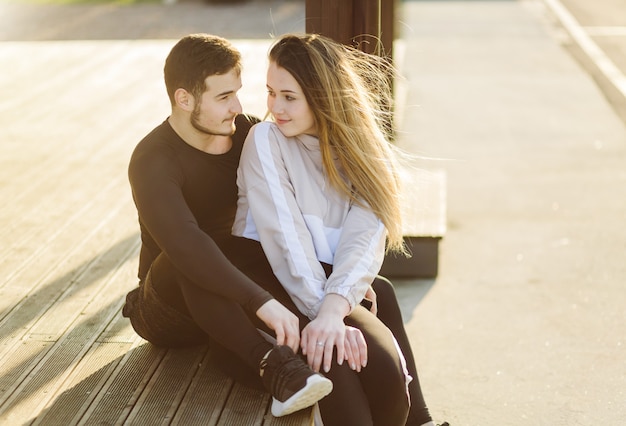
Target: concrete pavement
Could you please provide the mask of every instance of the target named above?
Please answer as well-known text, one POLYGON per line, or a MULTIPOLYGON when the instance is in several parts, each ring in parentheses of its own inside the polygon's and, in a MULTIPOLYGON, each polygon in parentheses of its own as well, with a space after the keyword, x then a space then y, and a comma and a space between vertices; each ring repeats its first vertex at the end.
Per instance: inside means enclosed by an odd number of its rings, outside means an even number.
MULTIPOLYGON (((440 246, 440 273, 436 280, 412 280, 396 282, 416 354, 424 392, 435 419, 449 421, 453 426, 496 425, 621 425, 626 417, 625 397, 626 381, 626 261, 626 129, 587 72, 565 51, 554 23, 541 1, 404 1, 399 12, 399 67, 406 80, 399 82, 400 146, 424 157, 419 166, 446 170, 448 178, 448 231, 440 246)), ((304 1, 259 0, 220 6, 191 1, 173 5, 30 7, 1 4, 0 40, 90 40, 163 39, 149 44, 165 54, 178 36, 195 31, 214 32, 233 39, 245 51, 247 88, 244 103, 257 115, 263 112, 263 62, 269 34, 304 30, 304 1)), ((0 93, 11 95, 13 85, 3 79, 0 93)), ((154 91, 161 87, 159 71, 145 77, 154 80, 154 91)), ((155 123, 162 119, 167 104, 155 108, 155 123)), ((144 49, 143 44, 128 43, 128 49, 144 49)), ((115 67, 115 63, 103 60, 103 67, 115 67)))
POLYGON ((626 123, 626 10, 624 3, 617 0, 600 0, 592 3, 581 0, 543 0, 559 26, 563 28, 563 43, 568 49, 580 62, 601 88, 604 94, 620 116, 626 123))
POLYGON ((407 326, 417 349, 423 384, 432 412, 455 425, 621 425, 625 420, 626 358, 626 261, 626 130, 596 84, 564 48, 541 2, 478 1, 423 1, 403 3, 405 56, 402 71, 408 78, 402 144, 426 156, 446 159, 424 163, 448 171, 448 232, 441 244, 440 275, 413 311, 407 326))

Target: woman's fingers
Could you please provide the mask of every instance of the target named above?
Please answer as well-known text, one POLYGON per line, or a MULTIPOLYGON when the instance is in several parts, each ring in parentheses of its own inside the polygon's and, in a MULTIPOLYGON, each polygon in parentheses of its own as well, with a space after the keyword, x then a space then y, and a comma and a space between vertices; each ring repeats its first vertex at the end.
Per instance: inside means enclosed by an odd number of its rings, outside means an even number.
POLYGON ((309 343, 309 350, 312 352, 307 356, 309 364, 314 371, 319 372, 324 357, 325 349, 326 344, 322 337, 318 337, 314 340, 309 343))
POLYGON ((301 345, 303 354, 307 356, 307 363, 314 371, 319 372, 323 356, 324 343, 323 336, 313 331, 308 326, 303 329, 301 339, 301 345))
POLYGON ((318 372, 322 369, 326 372, 330 371, 332 364, 334 349, 336 345, 338 353, 341 353, 342 361, 345 354, 343 342, 342 344, 338 344, 333 337, 326 335, 318 335, 314 337, 308 333, 306 343, 306 350, 307 362, 314 371, 318 372))
POLYGON ((346 345, 350 347, 351 357, 348 361, 351 369, 356 371, 360 371, 360 349, 357 343, 353 333, 348 332, 346 338, 347 342, 346 345))
POLYGON ((320 371, 320 368, 327 372, 331 370, 333 359, 333 353, 336 346, 337 350, 337 362, 342 363, 345 356, 345 325, 341 317, 334 315, 320 315, 303 329, 302 334, 303 350, 307 357, 307 362, 314 371, 320 371))
POLYGON ((346 335, 346 342, 345 346, 346 360, 349 366, 353 370, 357 370, 357 360, 359 356, 358 347, 354 344, 353 339, 351 336, 351 333, 347 332, 346 335))
MULTIPOLYGON (((325 372, 329 372, 331 368, 333 357, 333 350, 335 345, 334 343, 326 342, 324 346, 323 355, 323 367, 325 372)), ((343 350, 342 348, 342 352, 343 354, 343 350)))
POLYGON ((359 373, 362 367, 367 366, 367 345, 363 335, 359 329, 352 327, 346 327, 346 347, 349 347, 351 357, 348 361, 351 368, 359 373))

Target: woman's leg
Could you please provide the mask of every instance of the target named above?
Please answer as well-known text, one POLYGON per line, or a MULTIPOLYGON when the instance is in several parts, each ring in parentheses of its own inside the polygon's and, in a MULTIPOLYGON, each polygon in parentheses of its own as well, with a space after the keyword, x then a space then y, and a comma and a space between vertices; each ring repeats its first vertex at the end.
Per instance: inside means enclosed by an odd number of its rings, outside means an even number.
POLYGON ((334 361, 329 372, 324 374, 333 382, 333 392, 318 402, 321 416, 324 426, 372 426, 377 424, 381 426, 393 425, 393 423, 375 423, 372 414, 368 395, 365 390, 358 373, 349 368, 346 361, 341 366, 334 361))
MULTIPOLYGON (((390 426, 404 426, 409 406, 406 384, 406 378, 393 337, 389 329, 377 318, 360 305, 346 320, 346 324, 359 328, 363 333, 368 345, 368 364, 359 374, 348 367, 346 362, 340 365, 333 361, 330 371, 324 374, 333 382, 333 392, 318 402, 324 426, 367 426, 371 425, 390 426)), ((283 304, 299 316, 301 329, 311 320, 299 313, 288 295, 276 280, 267 279, 258 281, 283 304)))
MULTIPOLYGON (((374 426, 367 395, 364 390, 358 373, 349 368, 346 361, 340 366, 334 360, 330 371, 323 374, 333 382, 333 391, 327 396, 318 402, 324 426, 374 426)), ((289 309, 299 317, 300 329, 304 328, 311 320, 307 317, 300 313, 288 294, 273 275, 267 275, 264 280, 258 280, 260 284, 289 309)), ((380 423, 386 426, 393 423, 380 423)))
POLYGON ((386 426, 391 425, 404 426, 409 412, 409 397, 407 387, 408 379, 403 357, 391 331, 374 315, 362 306, 357 306, 345 320, 346 324, 360 329, 363 333, 368 346, 368 365, 358 373, 363 389, 367 396, 374 425, 386 426))
POLYGON ((404 325, 401 312, 393 285, 386 278, 378 276, 374 281, 372 285, 377 295, 378 311, 377 317, 392 331, 404 355, 408 371, 413 379, 409 385, 409 389, 411 404, 409 415, 406 426, 419 426, 432 420, 424 399, 418 377, 418 375, 413 353, 404 325))

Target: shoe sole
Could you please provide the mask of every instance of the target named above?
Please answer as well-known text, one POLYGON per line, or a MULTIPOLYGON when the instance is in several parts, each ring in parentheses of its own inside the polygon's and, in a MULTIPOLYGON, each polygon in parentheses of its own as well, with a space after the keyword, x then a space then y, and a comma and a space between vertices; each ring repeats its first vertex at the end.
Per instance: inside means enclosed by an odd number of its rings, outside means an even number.
POLYGON ((305 386, 299 391, 283 402, 281 402, 274 398, 272 403, 271 410, 273 417, 279 417, 284 416, 308 407, 313 405, 332 391, 333 385, 330 380, 320 375, 313 375, 308 378, 305 386))

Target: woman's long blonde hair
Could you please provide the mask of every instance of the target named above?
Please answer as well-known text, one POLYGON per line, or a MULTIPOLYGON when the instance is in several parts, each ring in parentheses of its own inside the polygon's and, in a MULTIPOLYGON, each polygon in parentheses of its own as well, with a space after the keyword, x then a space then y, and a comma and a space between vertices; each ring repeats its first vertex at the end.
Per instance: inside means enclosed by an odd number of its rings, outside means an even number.
POLYGON ((372 210, 387 228, 388 249, 405 252, 403 243, 399 180, 393 149, 388 140, 389 113, 392 100, 391 91, 391 68, 386 60, 338 43, 320 35, 311 34, 307 35, 284 35, 270 49, 269 60, 288 71, 296 80, 302 89, 315 118, 324 167, 331 183, 354 202, 372 210), (345 177, 340 172, 334 159, 338 160, 345 177))

